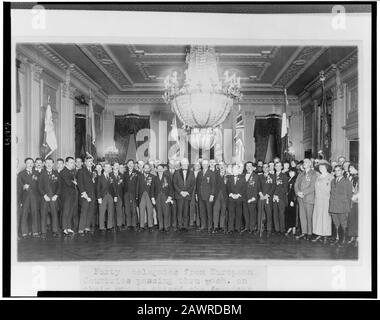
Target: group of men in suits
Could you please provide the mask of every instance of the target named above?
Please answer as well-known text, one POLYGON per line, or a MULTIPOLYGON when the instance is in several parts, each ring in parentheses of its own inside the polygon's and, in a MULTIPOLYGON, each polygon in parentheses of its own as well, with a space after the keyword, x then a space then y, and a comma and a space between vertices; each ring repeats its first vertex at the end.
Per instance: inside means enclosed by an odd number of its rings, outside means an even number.
MULTIPOLYGON (((255 163, 248 161, 243 168, 238 163, 229 167, 222 161, 217 164, 214 160, 204 159, 190 168, 188 158, 177 162, 171 160, 168 164, 136 162, 129 159, 125 165, 117 162, 111 163, 94 164, 94 159, 89 156, 84 159, 68 157, 64 160, 59 158, 54 170, 54 159, 25 158, 25 169, 18 174, 18 204, 19 232, 21 237, 46 237, 49 226, 54 236, 79 234, 84 235, 97 229, 101 232, 131 229, 140 232, 146 230, 153 231, 156 226, 162 233, 171 230, 186 231, 193 227, 200 231, 212 233, 221 232, 228 233, 243 232, 262 234, 266 230, 269 237, 273 231, 280 234, 285 234, 285 210, 288 204, 288 165, 283 165, 278 158, 268 163, 255 163)), ((303 235, 310 233, 313 206, 311 193, 317 175, 311 168, 310 160, 305 159, 302 171, 298 177, 294 188, 299 196, 299 216, 303 235)))

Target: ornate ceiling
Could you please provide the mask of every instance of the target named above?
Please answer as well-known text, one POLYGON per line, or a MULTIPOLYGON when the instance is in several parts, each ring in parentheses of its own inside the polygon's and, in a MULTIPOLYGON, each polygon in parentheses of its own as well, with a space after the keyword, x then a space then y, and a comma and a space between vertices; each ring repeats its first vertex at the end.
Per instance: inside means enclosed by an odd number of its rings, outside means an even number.
MULTIPOLYGON (((107 95, 142 94, 156 94, 163 91, 163 78, 173 71, 177 71, 179 76, 183 75, 186 66, 185 57, 189 46, 171 45, 136 45, 132 44, 120 45, 94 44, 51 44, 43 45, 56 54, 78 67, 98 84, 107 95)), ((356 47, 325 47, 307 46, 303 47, 281 46, 216 46, 219 62, 219 72, 221 76, 227 70, 241 77, 242 90, 243 94, 277 93, 281 94, 284 86, 288 88, 288 94, 299 94, 309 82, 313 80, 321 70, 328 68, 332 64, 337 63, 356 50, 356 47)))

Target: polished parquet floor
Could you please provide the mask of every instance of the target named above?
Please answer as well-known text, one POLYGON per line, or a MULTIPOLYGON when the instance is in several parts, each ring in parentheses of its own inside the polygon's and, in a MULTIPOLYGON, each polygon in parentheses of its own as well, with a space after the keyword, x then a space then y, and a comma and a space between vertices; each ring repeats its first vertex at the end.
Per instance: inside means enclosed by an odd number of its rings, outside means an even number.
POLYGON ((22 262, 41 261, 94 261, 149 260, 192 259, 196 260, 201 259, 269 259, 292 260, 329 260, 344 259, 350 260, 358 258, 358 248, 351 246, 332 246, 328 244, 316 243, 305 240, 298 240, 277 235, 267 238, 264 234, 263 238, 247 233, 241 234, 227 234, 218 233, 214 234, 202 233, 192 230, 185 232, 175 232, 161 233, 156 230, 152 232, 137 232, 129 230, 125 230, 116 233, 110 232, 103 234, 96 232, 83 237, 76 235, 70 237, 50 238, 44 239, 40 238, 22 239, 18 241, 18 261, 22 262))

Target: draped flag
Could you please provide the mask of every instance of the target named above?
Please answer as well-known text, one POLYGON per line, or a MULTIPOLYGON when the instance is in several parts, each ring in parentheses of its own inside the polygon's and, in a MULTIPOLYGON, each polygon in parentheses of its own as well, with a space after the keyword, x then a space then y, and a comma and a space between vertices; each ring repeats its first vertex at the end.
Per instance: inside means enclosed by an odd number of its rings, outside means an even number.
POLYGON ((329 156, 329 151, 330 145, 329 147, 330 135, 330 129, 328 116, 327 101, 326 93, 324 84, 325 78, 323 71, 320 74, 320 78, 322 86, 322 91, 321 112, 321 117, 320 138, 320 147, 321 147, 324 158, 328 158, 329 156))
POLYGON ((19 75, 20 61, 16 59, 16 94, 17 94, 16 101, 17 101, 16 110, 17 113, 21 112, 21 103, 22 105, 21 98, 20 82, 19 75))
POLYGON ((89 119, 91 130, 90 129, 91 137, 92 144, 95 144, 96 137, 95 124, 95 117, 93 107, 92 98, 90 98, 89 105, 89 119))
MULTIPOLYGON (((177 126, 176 115, 174 115, 171 126, 170 136, 172 139, 173 142, 174 140, 177 145, 179 142, 179 136, 177 126)), ((172 156, 175 158, 180 158, 180 148, 179 148, 176 153, 176 154, 172 156)))
POLYGON ((244 124, 240 103, 238 106, 236 118, 236 127, 234 139, 235 143, 235 160, 238 164, 244 161, 244 154, 245 150, 244 141, 244 124))
POLYGON ((287 109, 288 105, 287 92, 286 88, 284 88, 284 103, 282 119, 281 130, 281 153, 283 160, 287 160, 288 154, 288 129, 289 127, 287 115, 287 109))
POLYGON ((53 120, 50 103, 48 103, 46 110, 45 118, 44 141, 43 146, 50 149, 50 151, 46 154, 45 159, 53 153, 57 148, 57 141, 54 129, 54 125, 53 120))
POLYGON ((96 139, 95 120, 95 116, 93 107, 93 103, 91 95, 91 91, 90 94, 88 120, 87 140, 87 144, 86 142, 87 148, 86 155, 94 158, 96 155, 96 150, 95 143, 96 139))
POLYGON ((170 134, 172 139, 174 139, 172 140, 178 142, 178 132, 176 119, 176 115, 174 115, 171 126, 172 127, 171 130, 170 134))

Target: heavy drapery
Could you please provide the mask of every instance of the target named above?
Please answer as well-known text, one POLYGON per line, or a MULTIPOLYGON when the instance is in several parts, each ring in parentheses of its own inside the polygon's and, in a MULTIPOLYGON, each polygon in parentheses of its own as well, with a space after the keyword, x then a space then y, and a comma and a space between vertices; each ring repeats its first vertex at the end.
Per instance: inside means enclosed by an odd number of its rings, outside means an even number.
POLYGON ((255 152, 255 160, 261 160, 268 161, 277 156, 280 157, 281 155, 281 119, 276 115, 269 115, 265 118, 261 119, 256 119, 255 124, 254 133, 256 149, 255 152))
POLYGON ((115 145, 119 152, 119 161, 123 162, 127 160, 126 157, 127 156, 130 139, 131 137, 134 142, 137 150, 139 145, 144 142, 136 142, 136 136, 140 129, 150 129, 150 116, 143 116, 135 114, 128 114, 126 115, 115 115, 114 137, 115 145))

